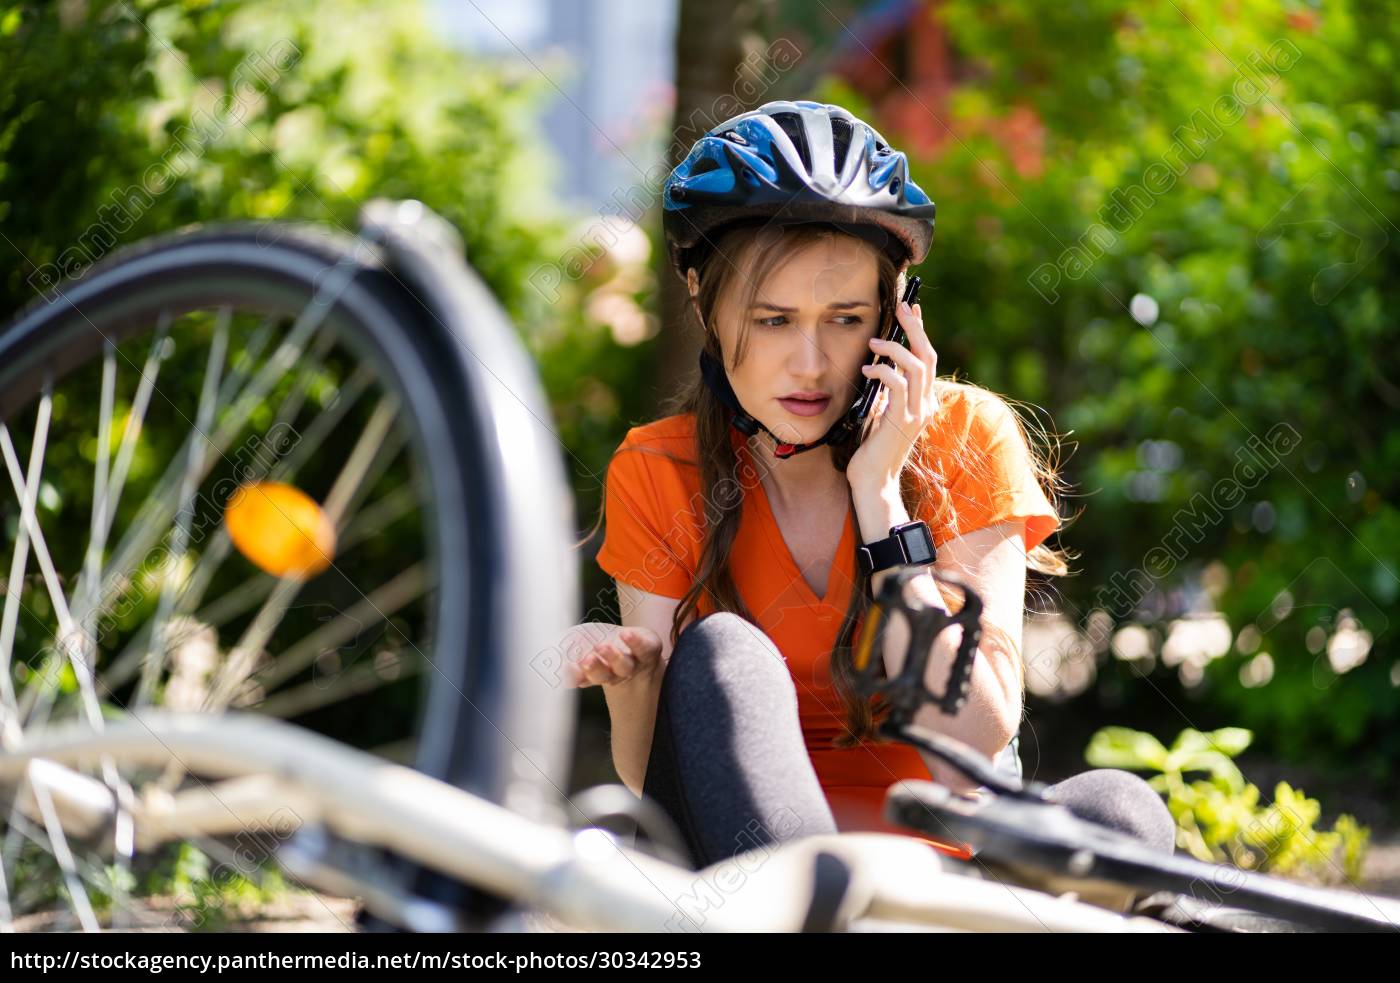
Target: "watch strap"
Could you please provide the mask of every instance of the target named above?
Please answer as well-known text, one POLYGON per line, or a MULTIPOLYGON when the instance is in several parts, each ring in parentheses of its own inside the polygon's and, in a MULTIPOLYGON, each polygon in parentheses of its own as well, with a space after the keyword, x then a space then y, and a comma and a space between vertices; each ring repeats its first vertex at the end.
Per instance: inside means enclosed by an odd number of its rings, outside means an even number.
POLYGON ((936 552, 926 523, 921 520, 892 527, 889 536, 881 540, 860 546, 857 552, 861 571, 867 576, 892 567, 904 565, 921 565, 931 563, 936 559, 936 552))

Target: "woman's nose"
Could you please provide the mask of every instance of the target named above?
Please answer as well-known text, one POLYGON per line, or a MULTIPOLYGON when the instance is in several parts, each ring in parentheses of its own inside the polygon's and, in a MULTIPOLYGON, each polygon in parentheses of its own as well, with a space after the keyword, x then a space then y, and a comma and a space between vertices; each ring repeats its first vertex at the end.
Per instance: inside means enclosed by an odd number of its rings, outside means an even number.
POLYGON ((825 370, 830 360, 821 346, 819 333, 814 328, 800 330, 795 333, 793 345, 788 358, 789 370, 796 376, 802 377, 815 375, 825 370))

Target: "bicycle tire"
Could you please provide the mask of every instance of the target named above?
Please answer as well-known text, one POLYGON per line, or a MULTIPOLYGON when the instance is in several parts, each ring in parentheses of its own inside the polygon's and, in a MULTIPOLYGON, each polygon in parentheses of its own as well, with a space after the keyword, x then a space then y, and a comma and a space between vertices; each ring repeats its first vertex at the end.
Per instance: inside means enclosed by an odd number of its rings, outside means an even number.
MULTIPOLYGON (((548 420, 547 407, 504 315, 461 260, 427 273, 394 267, 403 259, 390 244, 289 224, 239 223, 186 230, 123 249, 50 297, 30 304, 0 334, 0 422, 10 420, 25 406, 150 327, 162 312, 235 306, 291 316, 306 311, 333 275, 342 281, 322 323, 388 383, 401 403, 394 423, 404 425, 431 494, 425 513, 433 571, 431 671, 424 672, 414 767, 538 819, 560 820, 573 718, 573 695, 519 655, 543 651, 566 625, 578 598, 567 545, 571 517, 560 463, 542 440, 503 446, 508 431, 490 386, 506 383, 515 401, 504 412, 548 420), (522 601, 521 589, 541 563, 560 576, 555 586, 539 585, 537 611, 522 601), (475 311, 449 310, 434 293, 470 293, 475 311), (520 556, 522 542, 535 553, 520 556)), ((403 872, 406 889, 457 907, 481 902, 468 891, 413 868, 403 872)))

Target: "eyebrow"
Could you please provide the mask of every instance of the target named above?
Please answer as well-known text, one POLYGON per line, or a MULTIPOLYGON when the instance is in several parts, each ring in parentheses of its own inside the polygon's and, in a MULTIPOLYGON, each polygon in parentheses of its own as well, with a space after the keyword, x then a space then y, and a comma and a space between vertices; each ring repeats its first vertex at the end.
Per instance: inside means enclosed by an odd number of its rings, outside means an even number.
MULTIPOLYGON (((859 301, 838 301, 827 305, 828 309, 848 310, 875 306, 869 302, 859 301)), ((766 302, 759 302, 753 304, 753 309, 766 309, 786 313, 797 313, 798 308, 783 307, 766 302)))

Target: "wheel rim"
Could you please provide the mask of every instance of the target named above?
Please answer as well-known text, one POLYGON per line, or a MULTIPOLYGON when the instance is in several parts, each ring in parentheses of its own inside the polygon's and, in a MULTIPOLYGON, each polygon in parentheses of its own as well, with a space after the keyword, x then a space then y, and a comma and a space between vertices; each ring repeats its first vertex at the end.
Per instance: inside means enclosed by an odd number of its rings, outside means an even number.
MULTIPOLYGON (((17 399, 11 384, 0 434, 0 501, 7 502, 0 558, 8 589, 0 624, 5 741, 22 740, 24 731, 68 716, 100 727, 103 714, 155 705, 218 713, 230 707, 280 715, 398 760, 412 760, 426 673, 430 673, 437 590, 441 583, 432 482, 400 378, 390 374, 336 306, 357 268, 344 261, 319 280, 308 304, 297 310, 276 310, 274 305, 123 311, 120 333, 85 313, 101 354, 66 374, 25 368, 31 399, 17 399), (269 513, 285 520, 271 540, 273 561, 280 547, 312 545, 330 563, 322 574, 274 563, 231 537, 226 506, 239 488, 251 498, 279 485, 301 489, 334 531, 333 556, 275 501, 269 513)), ((141 918, 130 888, 140 865, 119 815, 105 849, 81 857, 40 801, 37 816, 10 810, 0 854, 5 873, 0 924, 66 906, 73 927, 134 924, 141 918), (23 884, 17 870, 24 859, 35 873, 23 884)), ((139 784, 173 788, 193 779, 176 766, 159 775, 127 776, 105 761, 93 773, 126 802, 139 784)))

